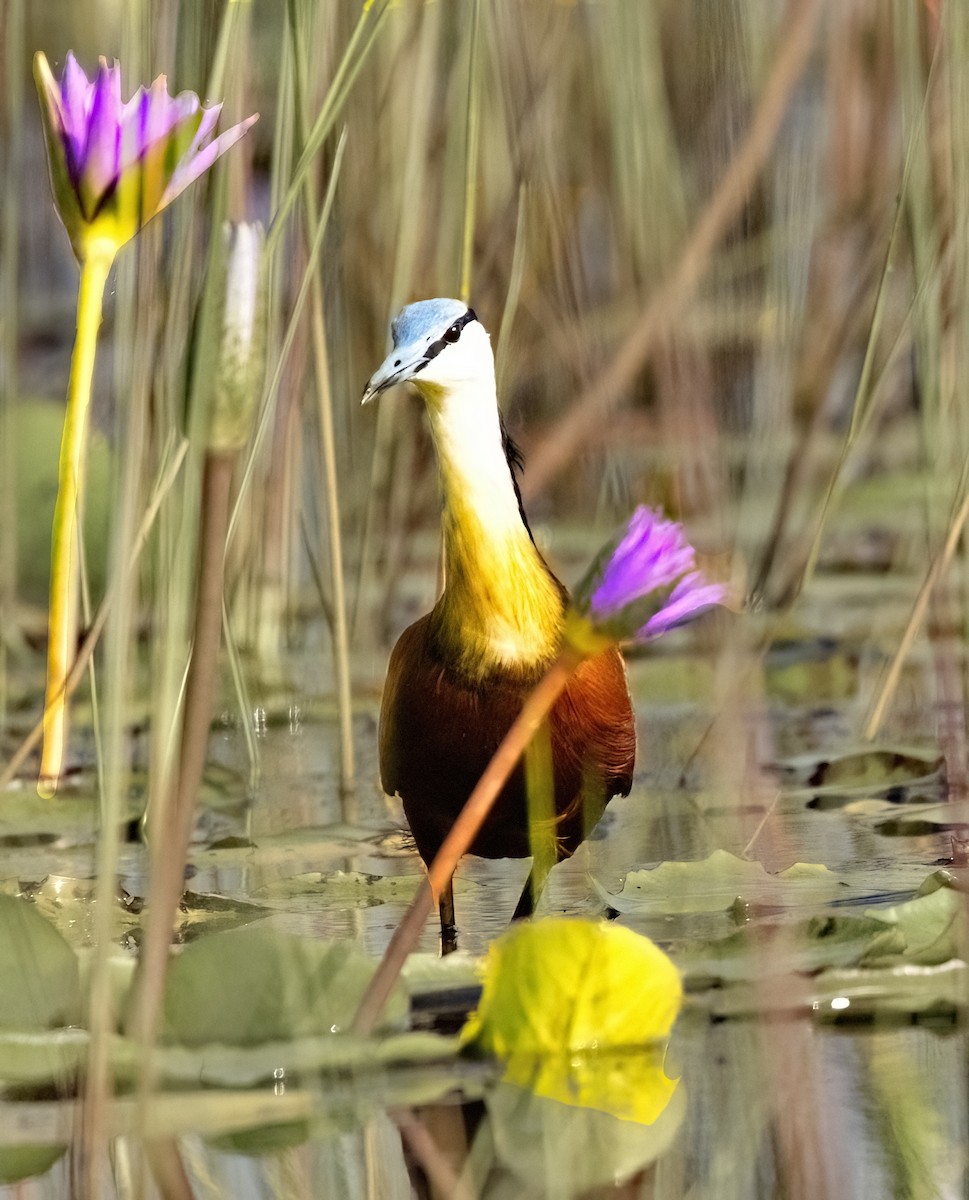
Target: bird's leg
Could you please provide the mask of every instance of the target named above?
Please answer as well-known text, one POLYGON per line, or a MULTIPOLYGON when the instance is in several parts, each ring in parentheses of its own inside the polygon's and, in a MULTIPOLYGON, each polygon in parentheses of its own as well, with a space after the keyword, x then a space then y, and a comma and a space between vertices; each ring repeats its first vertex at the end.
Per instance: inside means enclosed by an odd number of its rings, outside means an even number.
POLYGON ((457 950, 457 940, 455 920, 453 890, 453 879, 449 879, 446 885, 441 891, 439 899, 439 908, 441 928, 441 948, 442 956, 457 950))
POLYGON ((532 916, 538 900, 543 890, 549 874, 550 869, 547 865, 541 866, 536 862, 531 869, 512 917, 512 922, 528 918, 532 916))

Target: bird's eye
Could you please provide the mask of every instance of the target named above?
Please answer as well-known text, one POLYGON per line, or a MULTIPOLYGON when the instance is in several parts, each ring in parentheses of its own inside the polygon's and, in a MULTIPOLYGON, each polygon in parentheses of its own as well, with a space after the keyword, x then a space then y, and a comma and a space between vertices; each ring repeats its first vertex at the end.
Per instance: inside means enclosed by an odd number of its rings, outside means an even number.
POLYGON ((450 343, 454 343, 458 341, 460 336, 462 327, 461 324, 457 322, 447 329, 443 335, 443 341, 450 343))

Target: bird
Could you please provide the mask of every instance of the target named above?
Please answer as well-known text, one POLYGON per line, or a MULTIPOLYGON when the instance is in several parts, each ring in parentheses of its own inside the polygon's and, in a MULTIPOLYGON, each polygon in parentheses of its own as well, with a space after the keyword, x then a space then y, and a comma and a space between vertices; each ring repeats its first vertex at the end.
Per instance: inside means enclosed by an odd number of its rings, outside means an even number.
MULTIPOLYGON (((364 405, 393 386, 409 382, 423 401, 439 469, 445 586, 432 610, 404 630, 390 655, 378 724, 379 772, 384 793, 399 797, 422 861, 429 865, 523 703, 560 652, 568 594, 537 546, 524 511, 517 473, 523 461, 505 429, 498 403, 494 358, 489 335, 471 307, 456 299, 436 298, 406 305, 391 322, 392 350, 364 388, 364 405)), ((613 796, 630 794, 636 750, 635 723, 622 654, 614 647, 581 663, 550 713, 548 725, 554 805, 554 857, 559 862, 575 851, 613 796)), ((524 766, 518 764, 469 851, 485 858, 526 858, 532 853, 524 766)), ((457 945, 452 879, 439 895, 442 949, 446 953, 457 945)), ((544 881, 535 862, 512 919, 529 916, 544 881)))

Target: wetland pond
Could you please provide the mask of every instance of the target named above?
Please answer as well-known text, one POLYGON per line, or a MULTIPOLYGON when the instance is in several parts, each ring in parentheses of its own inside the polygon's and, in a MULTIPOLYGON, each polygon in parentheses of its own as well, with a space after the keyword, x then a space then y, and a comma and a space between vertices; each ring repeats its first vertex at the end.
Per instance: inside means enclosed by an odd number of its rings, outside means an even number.
MULTIPOLYGON (((354 719, 359 784, 350 799, 339 799, 336 722, 330 704, 300 682, 252 696, 259 773, 254 779, 241 720, 227 707, 214 722, 181 919, 183 952, 233 929, 258 940, 209 964, 216 1000, 188 989, 165 1010, 191 1037, 167 1037, 157 1053, 160 1084, 150 1119, 157 1136, 175 1139, 196 1194, 227 1196, 486 1196, 824 1197, 963 1196, 966 1188, 967 1107, 965 1030, 966 808, 947 780, 934 695, 936 644, 917 644, 904 667, 886 726, 866 743, 851 738, 885 664, 874 660, 866 613, 877 592, 881 619, 907 611, 913 581, 820 572, 812 613, 775 636, 751 681, 730 693, 705 647, 709 628, 682 631, 628 664, 639 724, 639 761, 632 795, 616 801, 574 859, 555 868, 539 912, 612 918, 665 948, 681 972, 686 996, 666 1054, 666 1074, 679 1081, 657 1120, 637 1122, 532 1095, 507 1083, 492 1058, 464 1054, 454 1034, 478 997, 477 963, 507 924, 528 864, 465 858, 456 885, 460 953, 439 959, 436 916, 422 938, 380 1037, 356 1039, 339 1028, 353 1010, 340 988, 360 964, 330 960, 336 985, 305 1021, 245 1010, 260 987, 288 995, 305 963, 258 951, 275 932, 339 957, 348 945, 379 958, 419 881, 422 869, 402 820, 378 789, 375 759, 378 690, 359 688, 354 719)), ((0 1030, 3 1088, 0 1155, 6 1200, 66 1196, 75 1167, 62 1151, 79 1121, 76 1069, 87 1049, 82 1019, 62 1016, 76 1007, 78 975, 58 968, 58 953, 31 948, 47 994, 26 1017, 28 1028, 0 1030)), ((55 803, 38 800, 28 777, 8 786, 0 807, 0 887, 54 926, 84 971, 91 950, 97 789, 93 765, 76 770, 55 803)), ((131 835, 121 849, 114 968, 117 995, 123 998, 140 938, 147 858, 136 832, 145 783, 136 770, 129 785, 131 835)), ((131 1045, 119 1034, 111 1050, 116 1092, 110 1110, 115 1185, 123 1196, 137 1114, 131 1045)), ((0 992, 21 994, 8 957, 0 992)), ((292 680, 306 670, 305 652, 283 666, 292 680)))

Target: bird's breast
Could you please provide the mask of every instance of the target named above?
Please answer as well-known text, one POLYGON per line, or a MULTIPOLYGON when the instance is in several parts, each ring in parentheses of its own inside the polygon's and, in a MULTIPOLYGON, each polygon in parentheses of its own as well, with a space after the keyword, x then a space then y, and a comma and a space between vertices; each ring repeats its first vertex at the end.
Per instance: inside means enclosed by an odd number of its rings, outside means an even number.
MULTIPOLYGON (((452 669, 440 654, 431 613, 404 631, 392 654, 382 703, 379 735, 381 780, 386 793, 399 795, 424 861, 431 860, 544 669, 518 667, 471 679, 452 669)), ((635 750, 635 732, 622 658, 612 651, 581 664, 549 718, 560 853, 569 855, 598 817, 609 796, 629 791, 635 750)), ((522 857, 530 853, 524 773, 520 766, 511 776, 471 851, 486 857, 522 857)))

